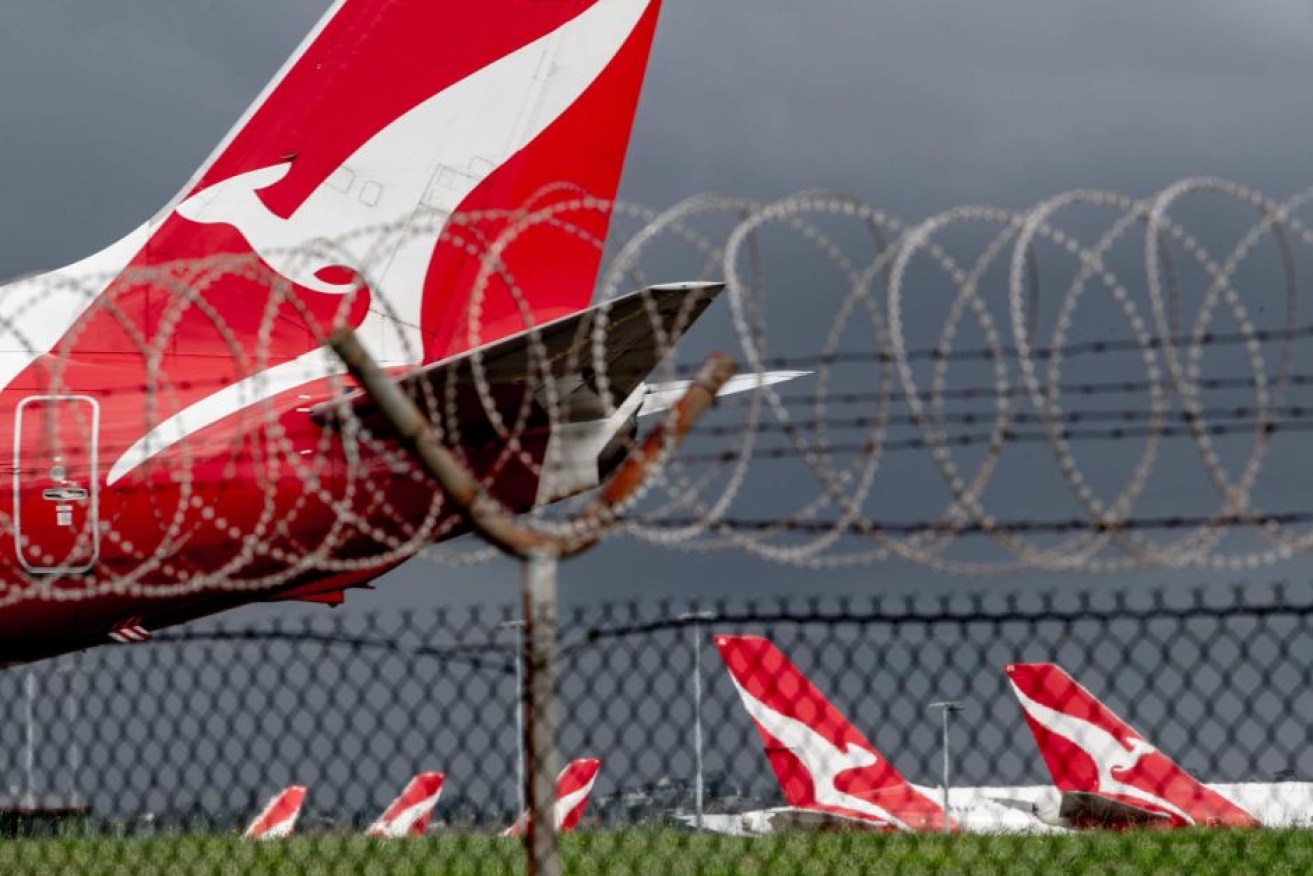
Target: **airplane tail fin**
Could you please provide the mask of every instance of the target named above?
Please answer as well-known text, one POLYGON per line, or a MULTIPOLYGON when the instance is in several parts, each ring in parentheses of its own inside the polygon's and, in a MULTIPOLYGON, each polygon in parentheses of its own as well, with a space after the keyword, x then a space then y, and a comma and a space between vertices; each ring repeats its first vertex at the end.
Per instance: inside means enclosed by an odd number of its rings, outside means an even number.
POLYGON ((601 761, 597 759, 577 759, 568 764, 558 778, 556 790, 557 799, 556 810, 557 830, 563 833, 575 831, 583 816, 587 803, 601 766, 601 761))
POLYGON ((290 786, 274 796, 247 828, 243 835, 247 839, 265 840, 285 838, 291 834, 301 811, 308 790, 303 786, 290 786))
POLYGON ((1050 663, 1019 663, 1008 665, 1005 670, 1056 787, 1066 795, 1098 796, 1119 804, 1163 815, 1173 824, 1257 826, 1255 817, 1189 774, 1151 744, 1057 665, 1050 663))
MULTIPOLYGON (((273 285, 299 292, 301 322, 353 321, 381 360, 409 364, 438 360, 578 310, 590 302, 613 200, 618 188, 661 0, 339 0, 171 206, 159 216, 139 259, 154 264, 200 258, 257 256, 242 267, 268 275, 219 278, 220 287, 200 293, 230 331, 257 331, 273 285), (547 210, 546 221, 523 224, 524 215, 547 210), (489 259, 489 247, 505 233, 506 246, 489 259), (485 272, 480 301, 471 301, 485 272)), ((193 347, 204 340, 223 345, 214 328, 183 321, 175 329, 193 347)), ((269 342, 273 359, 280 344, 278 328, 269 342)))
POLYGON ((790 806, 859 818, 903 830, 941 830, 946 816, 941 806, 915 789, 770 641, 757 636, 717 635, 714 640, 746 708, 755 723, 784 796, 790 806))
POLYGON ((58 273, 60 282, 37 278, 9 296, 32 302, 21 333, 0 323, 0 341, 37 356, 53 349, 73 358, 117 354, 148 358, 155 405, 132 404, 118 421, 142 427, 112 471, 118 477, 203 428, 283 393, 340 372, 340 363, 324 355, 323 341, 332 329, 349 324, 383 366, 400 369, 441 361, 582 310, 592 297, 661 4, 659 0, 338 0, 195 176, 159 215, 99 256, 58 273))
POLYGON ((401 793, 366 831, 366 836, 394 838, 409 836, 423 836, 440 795, 444 781, 444 774, 440 772, 425 772, 417 775, 409 782, 401 793))
MULTIPOLYGON (((566 765, 558 777, 556 785, 556 800, 555 815, 557 831, 561 833, 570 833, 576 829, 581 820, 601 766, 601 761, 597 759, 577 759, 566 765)), ((527 811, 509 828, 504 832, 504 836, 521 836, 527 827, 529 816, 527 811)))

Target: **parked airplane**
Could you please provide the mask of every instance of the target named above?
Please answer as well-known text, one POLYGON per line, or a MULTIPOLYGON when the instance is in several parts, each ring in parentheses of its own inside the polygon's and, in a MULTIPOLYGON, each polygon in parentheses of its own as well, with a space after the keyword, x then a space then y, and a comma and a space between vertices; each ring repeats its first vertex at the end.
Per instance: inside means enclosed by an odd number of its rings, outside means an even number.
MULTIPOLYGON (((850 828, 876 830, 943 831, 946 817, 941 805, 909 782, 884 758, 772 643, 762 637, 719 635, 714 640, 744 703, 760 734, 770 763, 786 799, 785 807, 703 819, 705 827, 724 832, 750 834, 768 833, 790 828, 850 828)), ((949 829, 956 829, 956 823, 948 817, 949 829)))
POLYGON ((423 836, 441 793, 444 782, 444 774, 440 772, 425 772, 417 775, 408 783, 401 793, 366 831, 366 836, 394 838, 423 836))
POLYGON ((1046 823, 1077 828, 1153 826, 1258 826, 1259 820, 1217 790, 1204 785, 1170 760, 1055 664, 1048 663, 1022 663, 1006 666, 1007 674, 1060 796, 1056 800, 1032 801, 1034 815, 1046 823))
MULTIPOLYGON (((406 785, 402 792, 366 830, 367 837, 396 838, 410 836, 423 836, 440 795, 445 780, 442 772, 425 772, 417 775, 406 785)), ((301 812, 307 793, 306 786, 289 786, 275 795, 245 831, 244 836, 251 839, 281 839, 291 835, 301 812)))
MULTIPOLYGON (((576 829, 583 815, 602 762, 597 759, 577 759, 568 764, 558 776, 556 787, 555 821, 557 833, 570 833, 576 829)), ((521 836, 527 827, 530 813, 525 811, 517 821, 503 832, 503 836, 521 836)))
POLYGON ((283 790, 273 797, 247 828, 243 835, 247 839, 266 840, 286 838, 291 835, 301 812, 307 792, 306 786, 293 785, 283 790))
POLYGON ((0 666, 106 643, 144 641, 156 630, 254 601, 293 600, 334 604, 434 541, 462 533, 429 483, 402 459, 364 397, 342 398, 344 368, 321 348, 330 329, 349 323, 378 360, 431 412, 493 495, 515 512, 592 488, 623 458, 639 411, 661 406, 662 390, 643 381, 720 290, 714 283, 666 286, 589 309, 610 218, 661 0, 338 0, 197 174, 161 212, 113 246, 76 265, 0 288, 0 435, 12 437, 13 476, 3 480, 0 511, 12 513, 11 538, 0 539, 0 666), (381 441, 357 442, 342 433, 347 408, 381 441), (595 331, 606 340, 604 356, 592 344, 595 331), (551 221, 523 222, 527 210, 551 221))

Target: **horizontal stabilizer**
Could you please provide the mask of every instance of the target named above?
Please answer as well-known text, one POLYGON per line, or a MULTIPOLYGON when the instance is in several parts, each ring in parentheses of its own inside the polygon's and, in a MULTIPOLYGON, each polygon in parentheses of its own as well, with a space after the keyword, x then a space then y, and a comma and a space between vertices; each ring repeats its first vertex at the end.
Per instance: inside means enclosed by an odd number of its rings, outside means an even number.
MULTIPOLYGON (((779 384, 810 375, 811 371, 771 371, 736 375, 726 382, 718 394, 718 398, 754 391, 760 388, 779 384)), ((638 413, 640 417, 660 413, 674 406, 692 385, 692 381, 682 380, 649 385, 638 413)))
POLYGON ((263 599, 268 602, 293 601, 325 605, 332 607, 342 604, 346 598, 346 591, 352 589, 372 589, 371 582, 392 567, 378 568, 371 567, 366 569, 352 570, 328 577, 301 583, 295 583, 286 588, 272 593, 263 599))
MULTIPOLYGON (((605 419, 633 394, 724 287, 719 283, 689 283, 654 287, 621 297, 406 374, 396 381, 446 434, 458 433, 463 444, 473 444, 496 435, 488 414, 491 407, 505 424, 574 423, 605 419)), ((311 415, 328 425, 342 416, 342 405, 367 424, 376 417, 371 399, 361 393, 314 407, 311 415)))

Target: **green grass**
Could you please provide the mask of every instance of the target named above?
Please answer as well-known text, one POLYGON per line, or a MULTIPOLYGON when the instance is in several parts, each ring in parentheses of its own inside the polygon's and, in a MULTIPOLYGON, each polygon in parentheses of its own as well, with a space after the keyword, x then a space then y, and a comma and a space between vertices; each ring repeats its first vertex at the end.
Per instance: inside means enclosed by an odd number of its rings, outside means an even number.
MULTIPOLYGON (((666 830, 636 830, 577 834, 563 841, 565 873, 677 873, 681 874, 778 873, 1150 873, 1313 873, 1313 831, 1171 831, 1034 836, 802 834, 756 839, 698 836, 666 830)), ((311 836, 257 845, 234 837, 191 835, 145 839, 50 839, 10 840, 0 843, 0 872, 5 873, 281 873, 414 873, 459 874, 523 872, 523 853, 518 842, 473 834, 444 834, 420 840, 372 841, 352 836, 311 836)))

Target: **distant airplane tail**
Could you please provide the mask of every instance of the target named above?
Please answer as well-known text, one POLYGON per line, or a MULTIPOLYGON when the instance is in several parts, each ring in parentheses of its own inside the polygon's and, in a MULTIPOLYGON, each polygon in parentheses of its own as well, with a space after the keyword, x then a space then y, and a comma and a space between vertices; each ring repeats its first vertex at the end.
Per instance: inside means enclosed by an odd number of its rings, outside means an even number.
POLYGON ((444 774, 440 772, 425 772, 417 775, 410 781, 402 792, 366 831, 366 836, 394 838, 409 836, 423 836, 440 795, 444 781, 444 774))
MULTIPOLYGON (((577 759, 568 764, 559 775, 556 785, 556 797, 555 816, 557 831, 561 833, 570 833, 576 829, 581 820, 601 766, 601 761, 597 759, 577 759)), ((513 825, 504 832, 503 836, 521 836, 527 827, 530 813, 525 812, 513 825)))
POLYGON ((756 725, 787 803, 792 807, 861 820, 900 830, 942 830, 946 816, 941 806, 914 788, 847 720, 772 643, 761 637, 720 635, 714 639, 745 706, 756 725))
POLYGON ((597 759, 578 759, 567 765, 558 778, 556 790, 557 797, 556 812, 557 830, 567 834, 576 829, 581 820, 601 765, 601 761, 597 759))
POLYGON ((1193 777, 1147 741, 1057 665, 1049 663, 1019 663, 1006 666, 1006 672, 1057 789, 1063 793, 1063 816, 1077 826, 1128 826, 1143 824, 1258 826, 1258 821, 1249 813, 1193 777))
POLYGON ((243 836, 248 839, 265 840, 285 838, 291 834, 301 811, 308 790, 303 786, 290 786, 273 797, 266 806, 247 828, 243 836))

